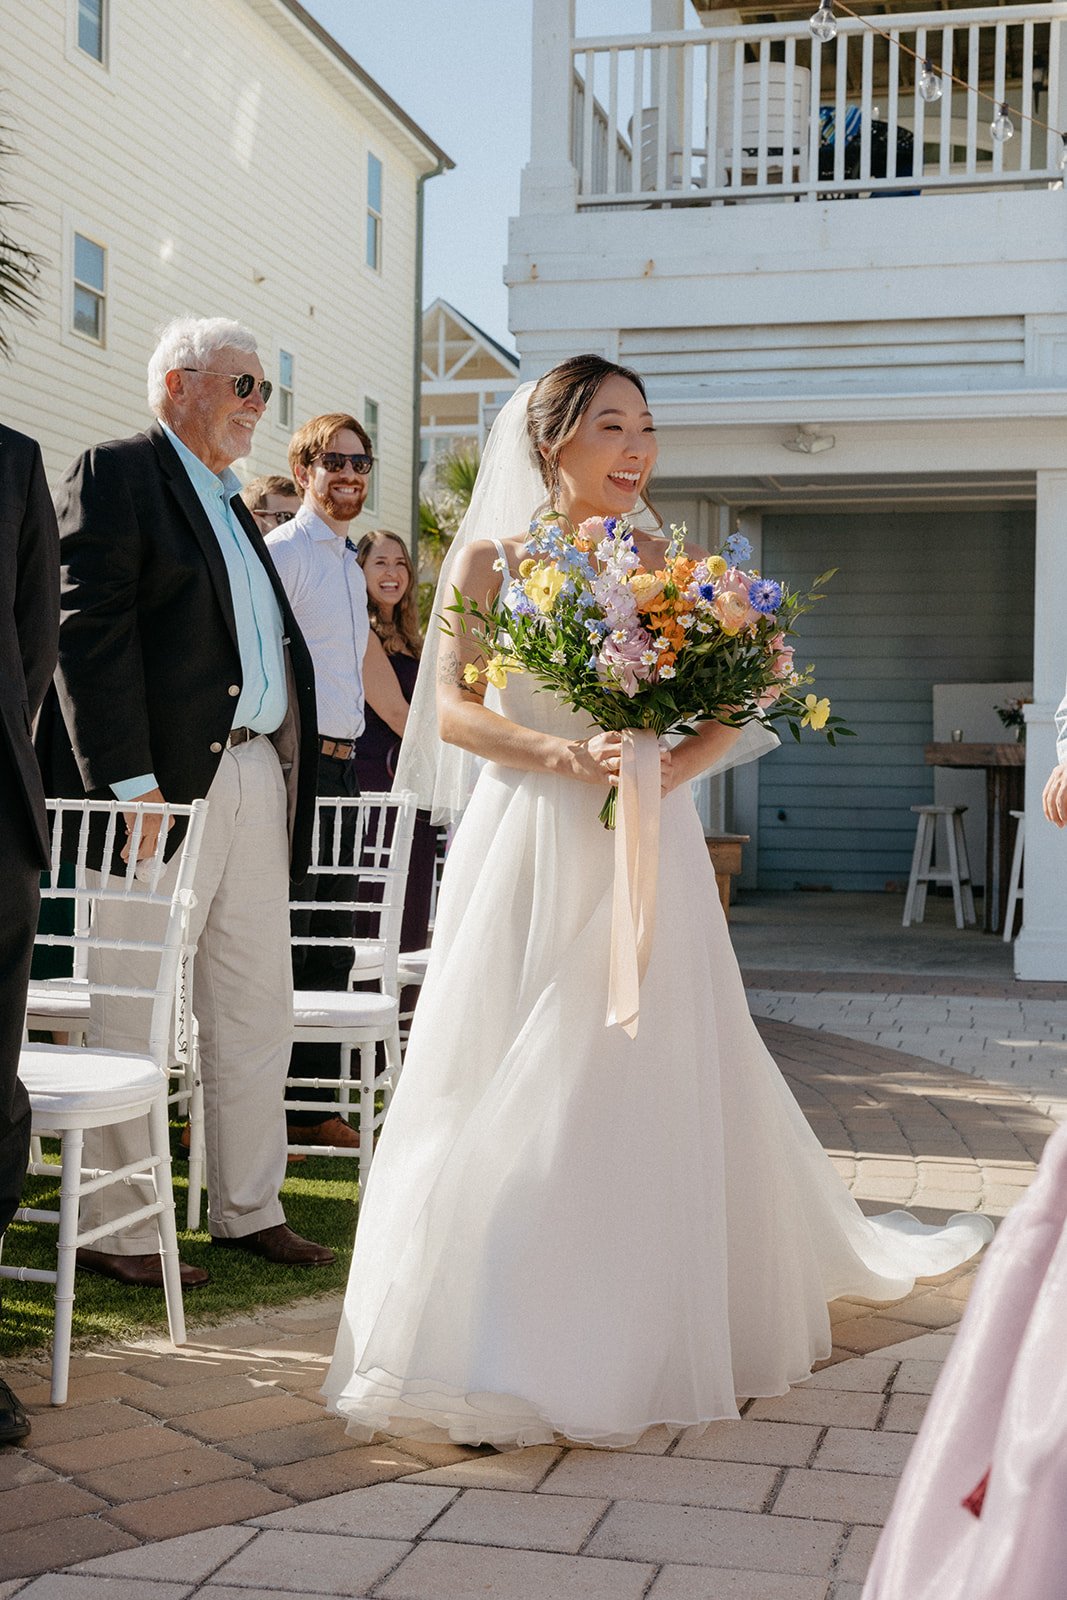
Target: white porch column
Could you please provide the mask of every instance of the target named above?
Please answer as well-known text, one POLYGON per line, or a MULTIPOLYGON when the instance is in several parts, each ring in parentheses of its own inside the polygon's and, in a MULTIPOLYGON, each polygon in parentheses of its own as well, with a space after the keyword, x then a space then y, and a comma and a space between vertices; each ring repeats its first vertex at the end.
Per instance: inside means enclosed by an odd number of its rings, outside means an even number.
POLYGON ((1053 713, 1063 695, 1067 660, 1067 472, 1050 470, 1037 472, 1035 562, 1034 703, 1027 708, 1027 742, 1023 927, 1015 945, 1015 973, 1020 979, 1067 980, 1067 835, 1045 820, 1041 810, 1041 792, 1056 761, 1053 713))
POLYGON ((575 210, 577 195, 577 174, 571 160, 572 43, 575 29, 575 0, 533 0, 532 107, 531 157, 521 176, 520 211, 525 214, 556 214, 575 210))

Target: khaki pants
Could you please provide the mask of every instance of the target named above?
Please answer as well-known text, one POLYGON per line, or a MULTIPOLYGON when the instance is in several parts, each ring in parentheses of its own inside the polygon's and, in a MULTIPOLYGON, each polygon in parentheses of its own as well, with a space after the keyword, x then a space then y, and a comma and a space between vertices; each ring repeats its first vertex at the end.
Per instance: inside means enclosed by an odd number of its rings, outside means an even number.
MULTIPOLYGON (((209 808, 194 886, 197 902, 191 917, 196 948, 192 1005, 198 1021, 204 1094, 209 1230, 216 1237, 240 1237, 285 1221, 278 1193, 287 1168, 283 1093, 291 1046, 292 1014, 286 797, 277 753, 265 736, 225 751, 208 795, 209 808)), ((108 1048, 144 1051, 148 1035, 149 1003, 120 997, 93 996, 93 1036, 108 1048)), ((137 1121, 85 1135, 85 1165, 113 1168, 147 1155, 147 1129, 137 1121)), ((106 903, 99 908, 98 927, 109 936, 141 937, 145 919, 161 909, 106 903)), ((101 1237, 92 1248, 115 1254, 148 1254, 159 1250, 152 1220, 115 1235, 101 1237)), ((94 950, 89 977, 98 982, 120 982, 143 964, 134 953, 94 950)), ((114 1186, 88 1198, 81 1209, 84 1228, 101 1226, 120 1210, 114 1186)), ((150 967, 135 980, 152 984, 150 967)))

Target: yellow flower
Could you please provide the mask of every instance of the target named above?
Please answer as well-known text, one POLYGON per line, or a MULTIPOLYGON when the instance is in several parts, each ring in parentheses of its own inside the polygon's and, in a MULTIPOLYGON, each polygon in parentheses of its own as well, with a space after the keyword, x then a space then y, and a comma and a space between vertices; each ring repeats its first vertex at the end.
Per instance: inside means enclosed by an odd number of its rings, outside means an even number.
POLYGON ((491 657, 487 663, 485 670, 485 675, 488 683, 498 691, 504 689, 507 679, 507 667, 504 657, 498 653, 491 657))
POLYGON ((524 586, 527 595, 543 614, 547 615, 552 611, 559 593, 566 581, 565 575, 552 565, 544 565, 538 567, 526 580, 524 586))
POLYGON ((474 663, 466 663, 463 669, 463 682, 469 686, 476 684, 479 678, 479 670, 474 663))
POLYGON ((717 555, 708 557, 706 564, 710 579, 715 580, 721 578, 729 568, 726 561, 722 556, 717 555))
POLYGON ((632 574, 629 580, 629 589, 639 610, 643 611, 648 610, 653 602, 663 594, 665 582, 662 574, 640 571, 632 574))
POLYGON ((804 700, 805 710, 801 717, 801 726, 809 726, 818 731, 824 728, 830 714, 830 700, 825 697, 820 699, 813 693, 809 693, 804 700))

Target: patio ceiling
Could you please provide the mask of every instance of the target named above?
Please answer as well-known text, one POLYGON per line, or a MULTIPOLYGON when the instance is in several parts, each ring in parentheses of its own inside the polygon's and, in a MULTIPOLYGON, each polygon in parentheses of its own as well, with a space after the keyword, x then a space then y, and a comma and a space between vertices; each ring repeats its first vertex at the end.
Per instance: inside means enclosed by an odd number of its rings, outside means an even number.
POLYGON ((716 503, 740 509, 801 508, 828 511, 878 511, 978 508, 995 510, 1034 504, 1036 491, 1035 473, 969 473, 806 476, 802 473, 791 474, 691 478, 658 475, 652 493, 696 493, 716 503))

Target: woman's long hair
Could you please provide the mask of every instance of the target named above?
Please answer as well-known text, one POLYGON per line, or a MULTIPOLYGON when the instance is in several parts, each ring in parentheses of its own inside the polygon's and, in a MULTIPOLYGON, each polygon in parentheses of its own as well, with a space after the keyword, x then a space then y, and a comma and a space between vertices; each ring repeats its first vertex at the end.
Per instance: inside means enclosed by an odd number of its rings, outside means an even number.
POLYGON ((406 653, 418 659, 423 649, 423 636, 419 627, 417 577, 406 543, 397 533, 384 529, 376 529, 363 535, 357 547, 357 558, 361 566, 365 567, 368 556, 379 545, 388 540, 395 543, 402 553, 408 577, 407 587, 400 601, 394 606, 392 620, 383 617, 376 602, 368 595, 368 609, 371 626, 379 637, 387 653, 406 653))

